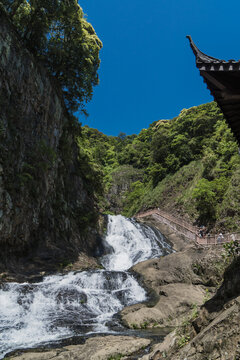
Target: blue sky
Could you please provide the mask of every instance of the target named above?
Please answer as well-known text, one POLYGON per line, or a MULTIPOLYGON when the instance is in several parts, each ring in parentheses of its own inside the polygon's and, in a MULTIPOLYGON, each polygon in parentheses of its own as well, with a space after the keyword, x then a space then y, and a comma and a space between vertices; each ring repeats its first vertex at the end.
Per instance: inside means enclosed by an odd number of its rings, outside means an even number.
POLYGON ((103 43, 103 48, 100 53, 101 63, 99 72, 100 84, 94 90, 93 100, 87 105, 88 118, 80 117, 80 121, 109 135, 118 135, 121 131, 129 134, 138 133, 154 121, 161 119, 169 119, 177 116, 182 109, 212 101, 212 97, 203 82, 195 65, 195 60, 185 35, 191 35, 200 50, 212 56, 225 59, 240 59, 239 24, 240 2, 234 0, 230 1, 216 0, 90 0, 78 1, 87 15, 88 21, 92 24, 103 43))

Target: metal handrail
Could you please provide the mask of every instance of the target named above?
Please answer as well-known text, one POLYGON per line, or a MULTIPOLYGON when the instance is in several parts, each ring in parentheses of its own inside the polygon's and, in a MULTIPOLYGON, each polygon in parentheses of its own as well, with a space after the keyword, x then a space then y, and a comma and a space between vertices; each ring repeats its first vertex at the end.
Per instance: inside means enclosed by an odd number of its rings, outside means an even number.
POLYGON ((144 217, 155 214, 158 214, 163 217, 167 220, 172 222, 176 225, 178 225, 184 228, 190 232, 195 236, 195 242, 201 245, 216 245, 229 242, 233 240, 234 241, 235 240, 240 241, 240 233, 226 233, 221 236, 219 234, 209 235, 205 235, 204 237, 200 237, 198 234, 198 228, 188 223, 184 220, 179 219, 172 215, 158 208, 157 208, 136 214, 135 217, 139 218, 144 217))

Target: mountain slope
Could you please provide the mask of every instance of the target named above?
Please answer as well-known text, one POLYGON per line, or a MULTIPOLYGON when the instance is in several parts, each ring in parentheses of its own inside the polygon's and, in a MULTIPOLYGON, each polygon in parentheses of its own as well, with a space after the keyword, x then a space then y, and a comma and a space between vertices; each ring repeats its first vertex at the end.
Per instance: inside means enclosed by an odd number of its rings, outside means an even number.
POLYGON ((105 185, 105 198, 100 201, 102 208, 106 211, 117 212, 121 211, 124 215, 131 216, 139 211, 154 207, 159 207, 175 214, 184 216, 193 222, 207 225, 210 229, 214 227, 227 231, 239 229, 239 208, 240 204, 237 189, 240 179, 239 175, 240 163, 237 144, 221 113, 216 104, 213 102, 188 109, 182 110, 179 116, 171 120, 163 120, 157 121, 150 125, 148 129, 144 129, 137 135, 128 136, 121 134, 117 137, 109 137, 89 127, 84 127, 80 142, 102 174, 105 185))

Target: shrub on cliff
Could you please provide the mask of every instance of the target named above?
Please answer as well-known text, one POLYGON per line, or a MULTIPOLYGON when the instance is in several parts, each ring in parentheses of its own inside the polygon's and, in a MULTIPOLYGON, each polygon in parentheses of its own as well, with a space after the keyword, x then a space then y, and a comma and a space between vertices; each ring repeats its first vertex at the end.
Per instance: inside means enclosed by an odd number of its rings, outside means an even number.
POLYGON ((90 23, 86 21, 83 11, 76 0, 1 0, 13 23, 16 27, 25 45, 38 57, 44 61, 51 74, 59 81, 63 91, 67 108, 72 112, 80 109, 84 112, 84 104, 91 99, 93 91, 93 86, 98 85, 98 76, 97 71, 100 63, 99 54, 102 44, 90 23))

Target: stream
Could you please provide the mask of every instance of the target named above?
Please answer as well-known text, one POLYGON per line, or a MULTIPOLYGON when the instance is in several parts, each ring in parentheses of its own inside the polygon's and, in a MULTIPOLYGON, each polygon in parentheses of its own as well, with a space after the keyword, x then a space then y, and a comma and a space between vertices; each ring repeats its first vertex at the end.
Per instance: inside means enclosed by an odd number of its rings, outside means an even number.
POLYGON ((146 292, 138 283, 136 279, 128 270, 137 263, 148 259, 165 255, 173 251, 161 233, 155 229, 138 223, 134 220, 125 218, 121 215, 113 216, 109 215, 107 233, 105 240, 105 254, 99 259, 105 270, 93 270, 78 272, 71 272, 66 275, 54 275, 45 277, 42 282, 32 283, 4 283, 0 285, 0 360, 9 352, 19 349, 32 348, 56 343, 56 342, 70 337, 100 333, 116 333, 124 329, 116 315, 123 307, 148 300, 146 292))

